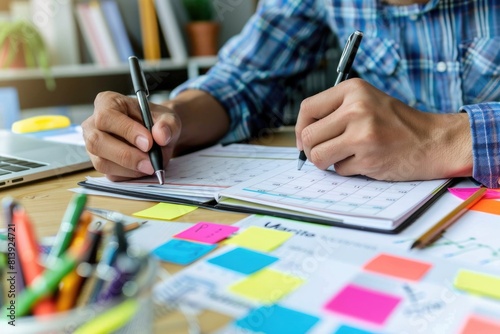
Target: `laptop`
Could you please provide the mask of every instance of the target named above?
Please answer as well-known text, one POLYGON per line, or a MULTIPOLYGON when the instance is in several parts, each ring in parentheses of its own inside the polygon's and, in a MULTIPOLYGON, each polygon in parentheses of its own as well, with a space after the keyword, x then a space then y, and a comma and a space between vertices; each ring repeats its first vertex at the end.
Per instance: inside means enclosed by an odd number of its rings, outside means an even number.
POLYGON ((61 143, 29 137, 24 135, 15 134, 5 130, 0 130, 0 189, 9 187, 45 178, 52 177, 93 167, 92 164, 84 146, 73 144, 61 143))

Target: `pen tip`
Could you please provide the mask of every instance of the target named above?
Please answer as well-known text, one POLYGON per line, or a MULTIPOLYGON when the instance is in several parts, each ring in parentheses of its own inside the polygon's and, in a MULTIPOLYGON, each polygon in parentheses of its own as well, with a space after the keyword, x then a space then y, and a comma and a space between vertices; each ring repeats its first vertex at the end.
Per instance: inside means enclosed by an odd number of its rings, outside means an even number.
POLYGON ((301 169, 303 166, 305 162, 301 160, 299 160, 298 163, 297 169, 300 170, 301 170, 301 169))
POLYGON ((163 185, 164 184, 165 176, 165 172, 163 170, 159 170, 155 172, 156 175, 158 179, 160 185, 163 185))

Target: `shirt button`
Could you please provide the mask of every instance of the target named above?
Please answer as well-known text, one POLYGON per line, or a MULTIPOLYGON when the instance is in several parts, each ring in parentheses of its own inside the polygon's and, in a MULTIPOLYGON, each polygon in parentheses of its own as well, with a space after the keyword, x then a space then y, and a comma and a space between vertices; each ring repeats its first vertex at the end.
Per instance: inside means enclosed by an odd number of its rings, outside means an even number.
POLYGON ((445 72, 447 70, 447 66, 445 62, 438 62, 436 68, 437 71, 440 72, 445 72))
POLYGON ((414 14, 410 15, 409 14, 409 19, 413 21, 416 21, 418 19, 418 15, 414 14))

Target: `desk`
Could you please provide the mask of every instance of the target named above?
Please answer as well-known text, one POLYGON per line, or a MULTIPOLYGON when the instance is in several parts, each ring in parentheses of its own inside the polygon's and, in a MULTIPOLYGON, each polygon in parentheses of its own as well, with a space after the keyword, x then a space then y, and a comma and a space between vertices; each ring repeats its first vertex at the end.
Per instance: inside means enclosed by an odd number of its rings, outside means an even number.
MULTIPOLYGON (((0 199, 6 196, 11 196, 19 200, 26 209, 35 224, 36 232, 38 237, 51 236, 57 233, 61 219, 72 194, 67 190, 77 187, 77 182, 84 180, 86 176, 103 176, 95 170, 89 170, 62 176, 0 191, 0 199)), ((88 207, 105 208, 118 211, 128 215, 153 206, 155 202, 129 200, 98 196, 89 196, 88 207)), ((224 224, 232 224, 246 217, 246 214, 213 211, 200 208, 179 218, 179 221, 194 223, 201 221, 209 221, 224 224)), ((155 323, 155 333, 187 333, 186 319, 180 314, 171 314, 162 319, 158 319, 155 323)), ((277 133, 271 133, 254 142, 255 144, 281 146, 293 146, 295 142, 295 136, 292 128, 287 128, 277 133)), ((217 328, 229 320, 228 317, 205 311, 199 318, 202 332, 208 332, 217 328)), ((181 266, 165 265, 165 267, 171 274, 183 268, 181 266)), ((0 212, 1 218, 4 212, 0 212)))

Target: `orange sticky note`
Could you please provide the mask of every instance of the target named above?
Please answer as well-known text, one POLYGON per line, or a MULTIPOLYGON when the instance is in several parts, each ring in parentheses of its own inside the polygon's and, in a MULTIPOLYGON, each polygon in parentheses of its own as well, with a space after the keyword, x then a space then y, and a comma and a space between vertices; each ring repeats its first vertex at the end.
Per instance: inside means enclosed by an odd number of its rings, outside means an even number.
POLYGON ((490 333, 500 333, 500 322, 473 315, 469 318, 464 327, 460 333, 463 334, 467 334, 490 333))
POLYGON ((469 210, 473 210, 487 213, 496 215, 500 215, 500 201, 496 200, 488 199, 482 199, 469 210))
POLYGON ((365 270, 398 278, 416 281, 420 280, 432 266, 431 264, 410 259, 387 254, 380 254, 368 262, 364 267, 365 270))

